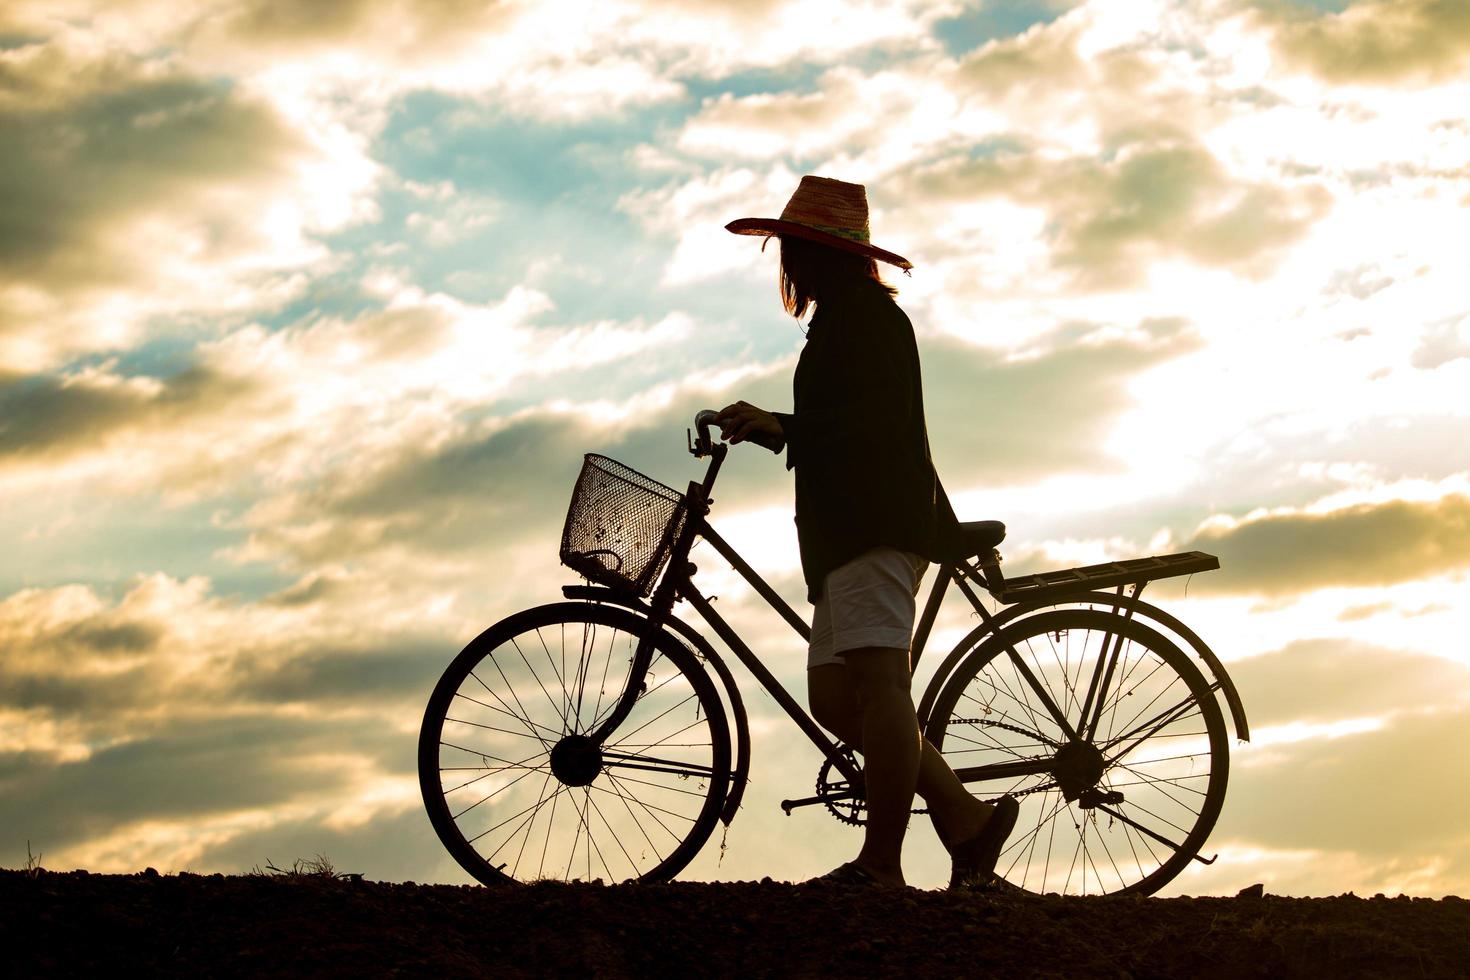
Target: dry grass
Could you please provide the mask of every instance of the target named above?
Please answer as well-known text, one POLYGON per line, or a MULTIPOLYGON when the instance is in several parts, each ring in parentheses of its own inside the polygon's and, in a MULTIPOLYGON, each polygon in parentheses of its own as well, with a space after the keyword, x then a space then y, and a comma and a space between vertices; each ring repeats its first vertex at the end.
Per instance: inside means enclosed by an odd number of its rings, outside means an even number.
POLYGON ((356 873, 338 872, 330 860, 325 855, 317 854, 314 858, 306 859, 299 858, 294 860, 288 868, 277 867, 269 858, 263 869, 258 865, 252 868, 250 876, 275 876, 291 878, 316 878, 332 880, 349 880, 360 881, 363 875, 356 873))

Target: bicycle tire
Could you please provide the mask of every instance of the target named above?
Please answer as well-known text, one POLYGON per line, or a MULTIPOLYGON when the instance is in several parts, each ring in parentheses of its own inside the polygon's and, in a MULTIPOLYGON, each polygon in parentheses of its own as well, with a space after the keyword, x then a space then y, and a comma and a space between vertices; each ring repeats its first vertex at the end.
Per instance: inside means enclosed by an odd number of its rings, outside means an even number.
POLYGON ((1208 682, 1174 642, 1142 622, 1097 609, 1060 608, 1031 615, 980 641, 942 683, 924 733, 957 772, 1003 762, 1035 768, 1049 758, 1049 771, 1002 775, 969 783, 972 793, 983 800, 1014 794, 1023 808, 997 864, 996 875, 1012 886, 1033 893, 1150 895, 1174 879, 1199 852, 1218 818, 1228 781, 1229 751, 1224 719, 1208 682), (1069 740, 1043 703, 1037 689, 1007 652, 1010 647, 1076 730, 1103 648, 1103 636, 1117 636, 1117 665, 1092 738, 1069 740), (1121 793, 1123 799, 1097 804, 1100 794, 1121 793), (1083 787, 1096 774, 1090 801, 1083 787), (1158 730, 1147 728, 1163 717, 1158 730))
POLYGON ((716 823, 729 786, 730 740, 727 719, 717 691, 695 654, 662 628, 653 633, 653 658, 633 710, 594 755, 584 735, 598 726, 626 685, 637 640, 656 628, 646 619, 624 609, 593 603, 555 603, 519 612, 481 632, 452 661, 431 693, 420 730, 418 760, 420 788, 429 818, 443 845, 467 872, 486 885, 543 880, 664 881, 679 873, 704 845, 716 823))

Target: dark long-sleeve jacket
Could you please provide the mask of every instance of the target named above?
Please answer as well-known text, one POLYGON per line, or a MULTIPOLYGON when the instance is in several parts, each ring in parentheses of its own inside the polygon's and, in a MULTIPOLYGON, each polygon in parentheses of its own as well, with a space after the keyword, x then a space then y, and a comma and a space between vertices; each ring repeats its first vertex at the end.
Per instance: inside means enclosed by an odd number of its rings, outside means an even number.
POLYGON ((861 279, 837 295, 824 297, 817 305, 793 379, 794 410, 791 414, 774 413, 784 429, 788 469, 795 469, 795 519, 808 600, 816 602, 828 572, 872 548, 887 545, 940 561, 948 559, 960 536, 955 515, 931 460, 924 415, 919 359, 912 323, 878 283, 861 279))

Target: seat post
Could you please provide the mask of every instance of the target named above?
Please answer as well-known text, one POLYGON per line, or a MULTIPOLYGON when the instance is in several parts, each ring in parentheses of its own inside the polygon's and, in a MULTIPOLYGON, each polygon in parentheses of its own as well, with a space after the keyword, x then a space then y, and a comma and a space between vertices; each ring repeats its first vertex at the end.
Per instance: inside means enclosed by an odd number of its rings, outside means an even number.
POLYGON ((982 558, 977 556, 977 563, 984 576, 987 588, 997 599, 1005 590, 1006 584, 1000 565, 1002 558, 998 550, 991 548, 986 556, 982 558))

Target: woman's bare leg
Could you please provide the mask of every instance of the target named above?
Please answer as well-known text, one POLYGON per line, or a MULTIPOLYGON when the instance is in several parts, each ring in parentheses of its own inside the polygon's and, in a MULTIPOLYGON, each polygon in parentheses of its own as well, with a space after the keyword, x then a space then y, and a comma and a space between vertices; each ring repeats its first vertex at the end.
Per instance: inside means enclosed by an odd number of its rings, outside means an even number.
MULTIPOLYGON (((968 840, 978 833, 988 819, 992 807, 975 799, 956 776, 939 751, 921 736, 919 769, 916 790, 933 814, 936 829, 947 848, 952 842, 968 840)), ((814 717, 822 726, 859 752, 863 750, 863 717, 847 666, 840 664, 826 664, 808 670, 809 703, 814 717)))

